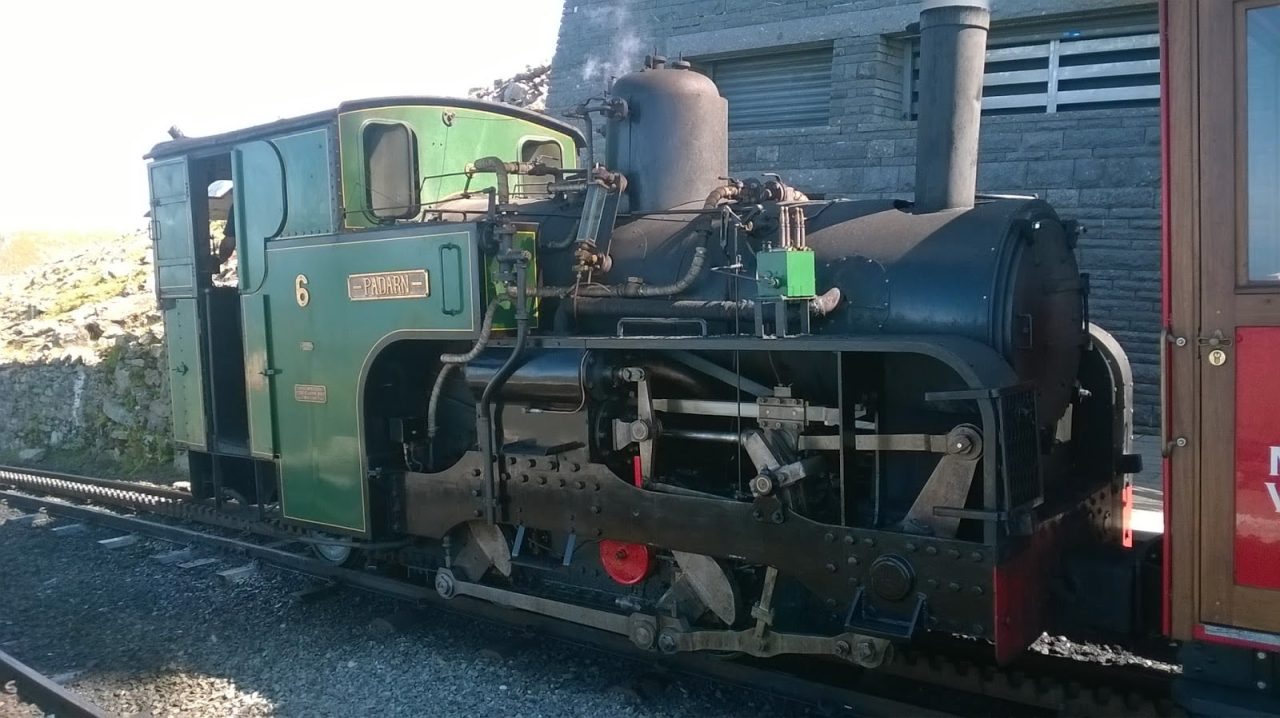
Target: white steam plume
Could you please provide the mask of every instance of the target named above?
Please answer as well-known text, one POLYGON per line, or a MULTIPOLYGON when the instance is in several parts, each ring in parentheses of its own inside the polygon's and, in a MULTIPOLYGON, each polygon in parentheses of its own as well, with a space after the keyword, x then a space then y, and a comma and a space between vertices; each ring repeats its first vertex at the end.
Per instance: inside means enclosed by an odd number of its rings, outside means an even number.
POLYGON ((589 54, 583 62, 581 69, 581 80, 585 83, 595 83, 602 91, 615 78, 638 67, 638 60, 643 48, 643 41, 635 31, 630 12, 621 0, 615 0, 609 4, 583 8, 587 36, 599 40, 601 51, 589 54))

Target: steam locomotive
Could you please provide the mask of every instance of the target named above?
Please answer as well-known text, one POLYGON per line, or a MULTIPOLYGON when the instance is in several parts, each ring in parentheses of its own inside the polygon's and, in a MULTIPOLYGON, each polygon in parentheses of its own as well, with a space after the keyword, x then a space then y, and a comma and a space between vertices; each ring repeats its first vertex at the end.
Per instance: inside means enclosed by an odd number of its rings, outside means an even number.
POLYGON ((449 597, 465 595, 625 635, 644 650, 833 655, 865 667, 880 665, 895 646, 933 633, 988 640, 999 660, 1011 660, 1054 621, 1098 619, 1097 562, 1129 545, 1131 375, 1124 352, 1088 315, 1088 285, 1073 252, 1082 228, 1038 198, 976 193, 977 139, 988 11, 960 4, 923 10, 919 138, 914 200, 848 201, 807 193, 778 175, 735 179, 727 168, 727 105, 712 82, 685 63, 656 57, 571 113, 587 131, 543 115, 478 101, 404 97, 346 103, 338 109, 211 137, 165 141, 149 153, 158 296, 166 326, 177 444, 187 449, 196 498, 259 507, 271 520, 305 530, 326 559, 394 565, 449 597), (217 286, 209 226, 222 212, 204 190, 219 179, 233 181, 238 285, 217 286), (602 124, 606 139, 600 164, 593 139, 602 124))

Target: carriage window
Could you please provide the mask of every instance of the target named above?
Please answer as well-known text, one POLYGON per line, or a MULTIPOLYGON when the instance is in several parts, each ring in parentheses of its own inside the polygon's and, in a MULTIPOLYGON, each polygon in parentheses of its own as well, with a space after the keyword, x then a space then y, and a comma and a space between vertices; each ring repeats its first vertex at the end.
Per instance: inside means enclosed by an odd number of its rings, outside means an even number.
POLYGON ((1248 277, 1250 281, 1280 282, 1280 132, 1276 132, 1280 124, 1280 6, 1249 9, 1245 14, 1246 32, 1246 119, 1247 205, 1248 277))
POLYGON ((378 220, 408 219, 419 212, 418 155, 416 136, 406 124, 395 122, 370 122, 363 129, 362 135, 365 163, 366 205, 370 214, 378 220))

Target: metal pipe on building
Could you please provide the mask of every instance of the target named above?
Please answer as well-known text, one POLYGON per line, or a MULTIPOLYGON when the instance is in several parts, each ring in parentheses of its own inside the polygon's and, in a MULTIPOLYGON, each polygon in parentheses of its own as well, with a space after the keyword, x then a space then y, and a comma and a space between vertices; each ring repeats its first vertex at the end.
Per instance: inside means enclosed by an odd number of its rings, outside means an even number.
POLYGON ((976 190, 978 146, 986 46, 990 15, 985 0, 934 0, 926 3, 920 14, 920 73, 917 134, 916 197, 914 212, 921 213, 973 207, 976 190))

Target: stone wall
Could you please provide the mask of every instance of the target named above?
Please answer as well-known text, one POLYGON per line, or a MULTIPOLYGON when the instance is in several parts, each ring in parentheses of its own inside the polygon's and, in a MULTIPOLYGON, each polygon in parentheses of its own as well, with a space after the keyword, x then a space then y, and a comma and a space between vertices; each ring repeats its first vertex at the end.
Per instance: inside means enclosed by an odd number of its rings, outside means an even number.
MULTIPOLYGON (((893 0, 566 0, 547 109, 553 115, 605 89, 609 78, 638 67, 645 52, 693 57, 830 41, 833 48, 831 122, 825 127, 730 132, 730 169, 735 173, 778 172, 801 189, 858 199, 908 195, 914 188, 915 122, 903 119, 902 105, 904 48, 895 37, 919 16, 920 2, 893 0)), ((1160 217, 1159 112, 1153 107, 985 117, 981 131, 979 189, 984 192, 1035 193, 1051 201, 1063 216, 1081 220, 1088 230, 1078 249, 1082 270, 1090 274, 1092 318, 1120 339, 1134 365, 1137 424, 1149 427, 1156 423, 1160 289, 1160 217)), ((1155 6, 1142 0, 1002 0, 994 5, 994 26, 1065 13, 1115 13, 1129 6, 1155 20, 1155 6)))
POLYGON ((153 294, 149 241, 142 235, 128 235, 89 251, 36 267, 17 276, 0 277, 0 459, 31 462, 60 457, 65 465, 115 463, 127 471, 172 463, 173 454, 163 330, 153 294))

